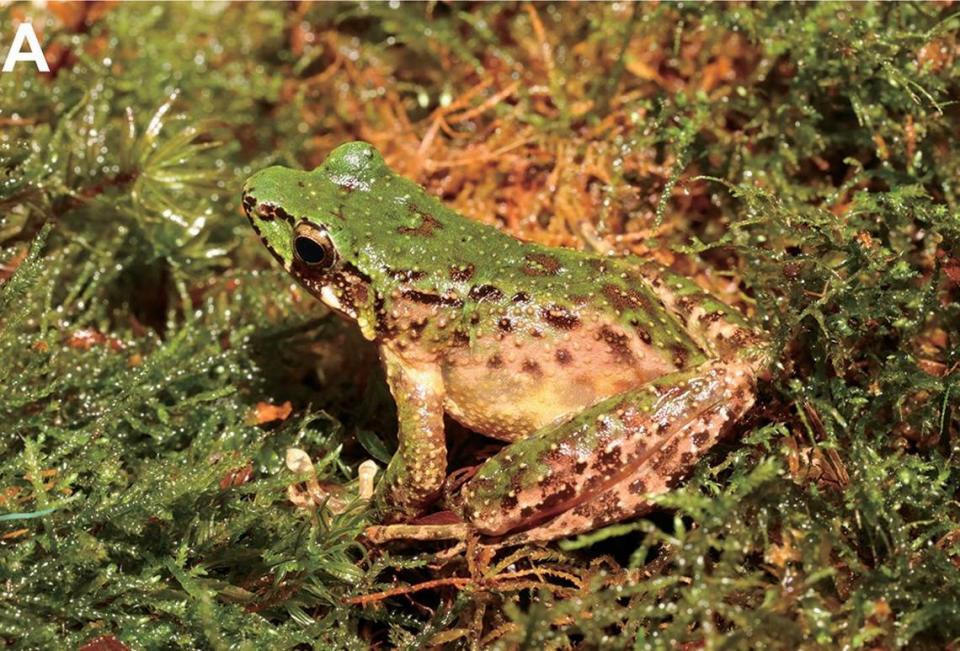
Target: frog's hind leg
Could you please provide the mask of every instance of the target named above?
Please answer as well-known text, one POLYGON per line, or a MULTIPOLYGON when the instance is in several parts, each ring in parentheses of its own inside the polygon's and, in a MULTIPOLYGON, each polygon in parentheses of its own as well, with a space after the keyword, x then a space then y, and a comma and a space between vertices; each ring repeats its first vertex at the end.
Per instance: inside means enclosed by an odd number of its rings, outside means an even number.
POLYGON ((669 490, 719 438, 725 426, 739 418, 754 402, 754 373, 748 364, 713 361, 690 371, 671 374, 638 388, 603 401, 570 421, 553 425, 507 447, 486 462, 464 488, 464 517, 481 533, 492 536, 510 535, 510 542, 543 541, 581 532, 637 515, 651 509, 646 497, 669 490))

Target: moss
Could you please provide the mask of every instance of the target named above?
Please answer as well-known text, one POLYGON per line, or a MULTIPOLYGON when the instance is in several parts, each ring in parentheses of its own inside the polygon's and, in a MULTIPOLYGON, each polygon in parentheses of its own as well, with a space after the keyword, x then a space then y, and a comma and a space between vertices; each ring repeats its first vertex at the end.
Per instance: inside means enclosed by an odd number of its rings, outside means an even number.
MULTIPOLYGON (((21 64, 0 79, 0 636, 13 648, 74 647, 112 637, 132 648, 358 648, 400 646, 595 648, 740 647, 944 647, 960 636, 957 368, 960 363, 960 225, 956 179, 960 177, 957 19, 948 6, 933 3, 861 4, 457 5, 325 5, 9 5, 0 10, 2 26, 32 17, 51 65, 50 75, 21 64), (338 143, 359 137, 375 144, 394 167, 464 213, 532 240, 651 256, 736 305, 772 334, 778 363, 750 415, 651 516, 551 546, 437 555, 438 543, 368 549, 356 540, 371 517, 359 503, 338 514, 293 508, 286 487, 300 479, 282 463, 289 446, 309 452, 322 482, 351 483, 361 460, 388 457, 394 414, 371 348, 296 289, 270 261, 240 214, 238 188, 247 175, 272 163, 312 168, 338 143)), ((467 466, 490 453, 476 439, 454 445, 454 463, 467 466)))

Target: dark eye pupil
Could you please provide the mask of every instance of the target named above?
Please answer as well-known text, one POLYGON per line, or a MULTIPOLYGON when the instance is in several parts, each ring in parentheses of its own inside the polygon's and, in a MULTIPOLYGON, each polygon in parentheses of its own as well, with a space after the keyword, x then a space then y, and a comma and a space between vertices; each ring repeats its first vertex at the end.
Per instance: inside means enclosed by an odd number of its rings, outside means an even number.
POLYGON ((295 238, 294 245, 297 255, 305 264, 318 264, 324 261, 326 253, 322 246, 310 238, 303 236, 295 238))

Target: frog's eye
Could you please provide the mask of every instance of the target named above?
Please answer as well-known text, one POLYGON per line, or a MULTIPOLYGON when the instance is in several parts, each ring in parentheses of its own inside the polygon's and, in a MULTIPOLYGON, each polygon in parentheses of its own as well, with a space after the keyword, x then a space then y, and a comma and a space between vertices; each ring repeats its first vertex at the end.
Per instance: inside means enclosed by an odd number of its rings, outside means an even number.
POLYGON ((302 224, 297 227, 294 237, 293 248, 296 256, 299 261, 310 267, 330 268, 336 260, 336 251, 328 235, 322 230, 308 224, 302 224))
POLYGON ((326 259, 327 255, 322 245, 307 237, 301 236, 296 238, 295 243, 296 252, 301 261, 309 265, 321 264, 326 259))

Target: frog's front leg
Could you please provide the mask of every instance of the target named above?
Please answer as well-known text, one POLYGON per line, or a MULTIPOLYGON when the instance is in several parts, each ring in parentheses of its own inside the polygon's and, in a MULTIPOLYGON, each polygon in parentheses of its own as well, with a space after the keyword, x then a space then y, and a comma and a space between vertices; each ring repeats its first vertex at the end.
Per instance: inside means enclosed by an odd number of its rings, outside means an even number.
POLYGON ((443 423, 443 409, 444 392, 441 374, 435 365, 410 363, 384 346, 380 354, 386 368, 388 384, 396 403, 398 416, 398 449, 391 460, 377 489, 377 501, 386 509, 387 520, 398 520, 417 515, 439 495, 445 478, 446 468, 446 448, 443 423))
POLYGON ((754 401, 754 372, 749 364, 717 360, 691 370, 666 375, 650 383, 600 402, 568 422, 551 425, 523 440, 511 444, 485 462, 463 489, 465 519, 483 534, 499 537, 511 533, 510 542, 548 540, 589 530, 649 511, 648 496, 670 489, 717 440, 726 425, 738 419, 754 401))

